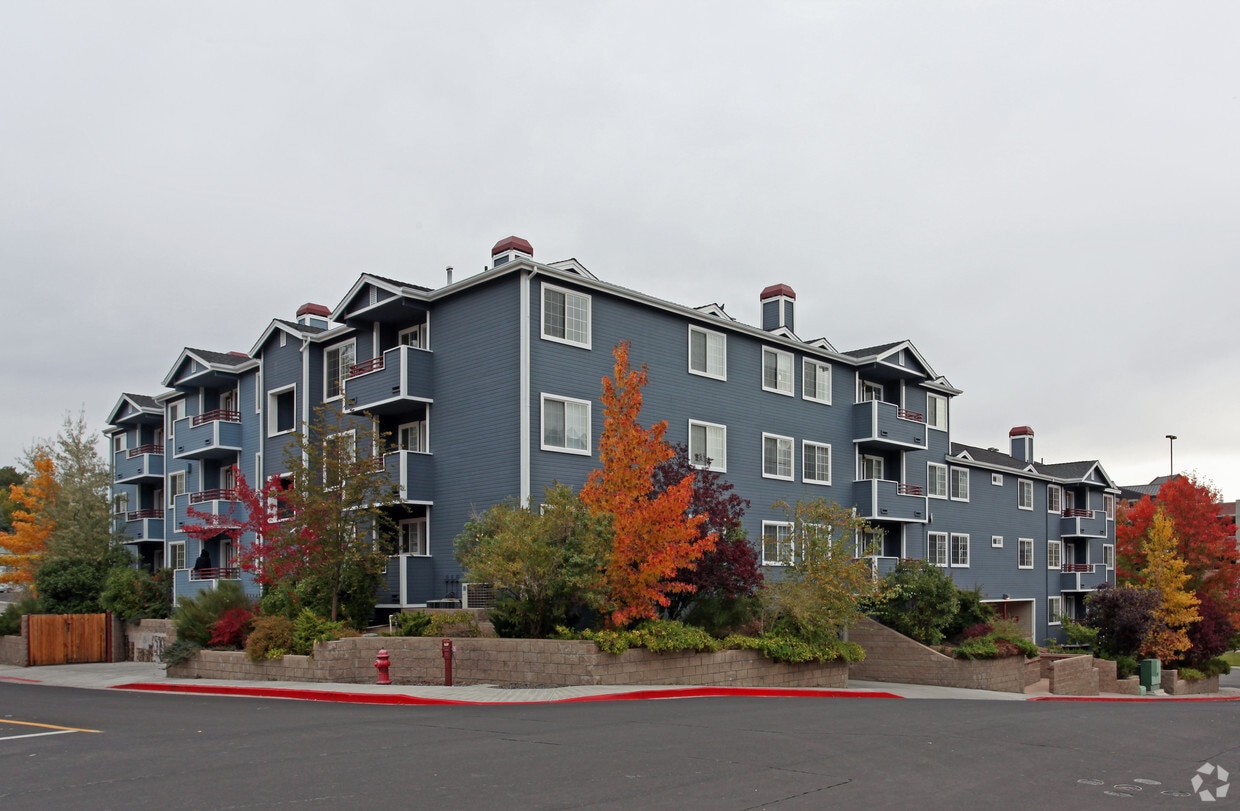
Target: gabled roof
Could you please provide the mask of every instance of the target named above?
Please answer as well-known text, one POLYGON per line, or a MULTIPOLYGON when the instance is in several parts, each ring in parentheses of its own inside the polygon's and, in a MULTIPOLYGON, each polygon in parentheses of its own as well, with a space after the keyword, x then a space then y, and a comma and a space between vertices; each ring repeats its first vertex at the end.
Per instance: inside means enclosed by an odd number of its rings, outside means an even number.
POLYGON ((358 315, 369 309, 387 304, 397 299, 408 298, 424 301, 426 294, 432 292, 431 288, 414 285, 368 273, 362 273, 331 313, 331 320, 343 323, 348 317, 358 315), (389 294, 378 300, 362 302, 358 300, 369 287, 389 294))
POLYGON ((248 355, 239 353, 224 353, 187 347, 180 354, 177 360, 163 381, 163 386, 173 386, 180 377, 181 370, 188 362, 203 367, 191 376, 214 373, 216 374, 235 375, 257 365, 258 361, 248 355))
POLYGON ((1005 468, 1015 472, 1024 473, 1036 473, 1034 466, 1005 453, 992 449, 966 445, 960 443, 952 442, 950 448, 950 456, 964 460, 972 461, 985 466, 999 468, 1005 468))
POLYGON ((924 381, 949 394, 960 394, 960 390, 954 388, 945 377, 937 374, 924 357, 909 339, 898 341, 860 349, 846 351, 842 354, 860 361, 868 361, 881 368, 885 368, 889 373, 897 371, 904 376, 908 376, 912 373, 924 378, 924 381))
POLYGON ((162 420, 163 414, 163 408, 153 396, 124 393, 120 397, 108 416, 108 424, 118 426, 124 423, 140 422, 148 420, 162 420))
POLYGON ((905 343, 904 341, 893 342, 865 348, 852 350, 847 350, 841 353, 852 357, 861 358, 875 357, 886 354, 905 343))
POLYGON ((964 461, 971 461, 980 465, 997 469, 1004 468, 1023 475, 1034 475, 1066 484, 1081 483, 1101 485, 1111 490, 1118 490, 1097 460, 1049 464, 1043 463, 1027 463, 1011 455, 992 448, 983 448, 951 442, 950 457, 964 461))
POLYGON ((717 303, 710 303, 693 308, 699 312, 732 321, 737 320, 724 310, 724 305, 717 303))
POLYGON ((297 338, 316 336, 330 330, 326 328, 310 325, 305 325, 283 319, 273 319, 268 326, 260 335, 250 350, 251 356, 256 356, 270 339, 275 332, 283 332, 297 338))
POLYGON ((1096 460, 1086 460, 1073 462, 1049 464, 1041 463, 1034 464, 1037 470, 1062 482, 1076 482, 1098 484, 1102 484, 1111 489, 1119 489, 1102 467, 1100 462, 1096 460))
POLYGON ((589 279, 597 280, 597 277, 575 258, 550 263, 549 266, 561 270, 572 272, 589 279))

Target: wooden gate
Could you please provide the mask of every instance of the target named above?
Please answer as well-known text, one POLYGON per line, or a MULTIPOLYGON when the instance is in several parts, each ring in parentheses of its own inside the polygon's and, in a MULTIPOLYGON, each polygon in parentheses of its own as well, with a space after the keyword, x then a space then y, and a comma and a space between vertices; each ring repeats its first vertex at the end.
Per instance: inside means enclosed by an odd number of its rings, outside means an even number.
POLYGON ((110 662, 110 616, 106 614, 30 615, 28 621, 29 666, 80 663, 110 662))

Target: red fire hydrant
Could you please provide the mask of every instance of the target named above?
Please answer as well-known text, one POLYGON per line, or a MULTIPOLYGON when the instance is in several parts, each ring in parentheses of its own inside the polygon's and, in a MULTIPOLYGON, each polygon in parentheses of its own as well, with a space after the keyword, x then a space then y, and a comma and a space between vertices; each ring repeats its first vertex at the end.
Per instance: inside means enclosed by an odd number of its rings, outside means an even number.
POLYGON ((453 679, 452 670, 455 651, 454 645, 451 639, 447 638, 443 638, 441 642, 441 649, 444 660, 445 672, 444 686, 453 686, 453 679))
POLYGON ((379 649, 374 666, 378 672, 378 676, 376 684, 383 685, 388 685, 392 684, 389 674, 390 663, 388 650, 384 649, 379 649))

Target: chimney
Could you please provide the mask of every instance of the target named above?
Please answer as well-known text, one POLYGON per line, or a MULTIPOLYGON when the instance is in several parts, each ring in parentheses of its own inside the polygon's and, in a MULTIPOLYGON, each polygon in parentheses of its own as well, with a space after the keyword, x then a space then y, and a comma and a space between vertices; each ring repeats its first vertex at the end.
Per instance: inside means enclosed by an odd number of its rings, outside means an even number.
POLYGON ((449 265, 446 269, 446 284, 450 286, 453 282, 453 267, 449 265))
POLYGON ((532 246, 527 240, 516 236, 510 236, 499 241, 492 247, 492 267, 498 267, 520 257, 532 258, 534 253, 532 246))
POLYGON ((784 284, 777 284, 765 288, 761 293, 760 298, 762 314, 762 329, 769 331, 784 327, 791 331, 795 331, 794 324, 794 312, 796 295, 792 288, 784 284))
POLYGON ((305 303, 297 310, 296 319, 297 323, 304 326, 312 326, 326 329, 329 325, 329 320, 331 312, 328 308, 323 305, 312 303, 305 303))
POLYGON ((1011 455, 1015 458, 1026 463, 1032 463, 1034 457, 1033 446, 1034 430, 1028 426, 1016 426, 1009 431, 1011 455))

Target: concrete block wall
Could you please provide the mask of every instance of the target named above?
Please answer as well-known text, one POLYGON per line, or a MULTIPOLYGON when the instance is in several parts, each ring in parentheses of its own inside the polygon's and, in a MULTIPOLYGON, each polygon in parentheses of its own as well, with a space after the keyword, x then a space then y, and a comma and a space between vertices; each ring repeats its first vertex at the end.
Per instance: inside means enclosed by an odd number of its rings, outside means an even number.
POLYGON ((175 627, 170 619, 144 619, 136 622, 127 623, 124 630, 125 644, 124 660, 140 662, 162 662, 162 651, 176 640, 175 627))
POLYGON ((982 689, 1003 692, 1023 693, 1026 685, 1026 665, 1023 656, 989 660, 958 660, 939 653, 868 618, 863 618, 848 631, 849 640, 860 644, 866 652, 865 661, 849 665, 850 679, 982 689))
POLYGON ((1093 656, 1088 654, 1056 659, 1050 663, 1049 688, 1051 693, 1055 695, 1093 696, 1099 695, 1099 672, 1095 669, 1093 656))
POLYGON ((29 650, 27 638, 28 630, 28 619, 24 614, 21 619, 20 635, 10 635, 0 636, 0 664, 23 667, 27 667, 29 663, 29 650))
POLYGON ((1191 695, 1215 693, 1219 693, 1219 679, 1217 675, 1198 680, 1189 681, 1178 678, 1178 670, 1162 669, 1161 674, 1161 684, 1163 691, 1171 695, 1191 695))
MULTIPOLYGON (((640 648, 618 655, 599 652, 593 642, 578 641, 466 638, 455 640, 454 684, 492 684, 504 686, 667 685, 794 687, 847 687, 848 669, 842 662, 791 665, 771 662, 756 651, 724 651, 713 655, 687 652, 654 653, 640 648)), ((377 673, 373 665, 379 649, 389 650, 391 680, 398 684, 443 684, 444 670, 440 638, 392 638, 358 637, 317 645, 313 657, 289 656, 263 663, 250 663, 242 652, 203 651, 190 661, 169 669, 169 677, 271 680, 347 683, 374 683, 377 673)))

